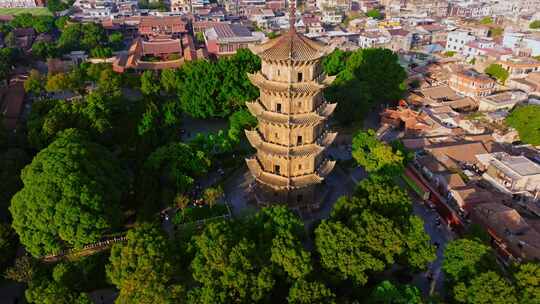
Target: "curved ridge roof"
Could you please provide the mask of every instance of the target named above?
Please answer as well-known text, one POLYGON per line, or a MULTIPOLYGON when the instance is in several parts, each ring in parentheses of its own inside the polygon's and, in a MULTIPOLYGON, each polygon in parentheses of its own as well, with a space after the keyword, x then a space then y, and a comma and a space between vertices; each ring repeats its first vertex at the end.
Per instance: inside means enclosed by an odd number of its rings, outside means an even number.
POLYGON ((281 36, 259 45, 253 46, 251 50, 258 54, 261 58, 269 60, 279 60, 306 61, 315 60, 325 56, 328 52, 327 46, 315 41, 313 41, 292 29, 292 30, 281 36))

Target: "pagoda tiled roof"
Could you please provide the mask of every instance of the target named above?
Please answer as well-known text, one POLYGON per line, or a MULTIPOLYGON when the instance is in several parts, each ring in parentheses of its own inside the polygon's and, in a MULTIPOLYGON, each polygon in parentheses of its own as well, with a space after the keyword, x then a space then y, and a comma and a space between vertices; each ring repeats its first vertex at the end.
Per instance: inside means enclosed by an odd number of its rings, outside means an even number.
POLYGON ((315 94, 331 84, 336 77, 334 76, 327 76, 323 73, 320 78, 315 81, 308 81, 293 83, 273 81, 267 79, 261 72, 258 72, 254 74, 248 74, 248 77, 252 83, 252 84, 265 91, 282 93, 285 92, 289 92, 293 94, 315 94))
POLYGON ((263 59, 267 60, 288 61, 310 61, 319 59, 330 52, 330 48, 318 42, 312 40, 304 36, 293 29, 287 33, 269 41, 259 45, 255 45, 251 47, 251 50, 257 54, 263 59))
POLYGON ((324 133, 318 140, 313 143, 296 146, 291 146, 289 147, 268 142, 264 140, 258 131, 252 130, 246 130, 245 133, 251 145, 259 151, 272 156, 279 157, 289 157, 293 158, 306 157, 319 154, 324 151, 326 147, 332 143, 338 133, 328 132, 324 133))
POLYGON ((256 157, 252 157, 245 160, 251 172, 258 181, 275 189, 286 190, 297 189, 322 182, 327 175, 331 172, 335 165, 335 161, 327 160, 323 161, 316 171, 315 173, 291 177, 287 177, 267 172, 265 172, 256 157))
POLYGON ((274 112, 266 110, 262 104, 258 100, 253 102, 246 102, 246 106, 251 113, 259 119, 270 123, 281 124, 287 124, 299 126, 304 125, 312 125, 328 118, 332 114, 335 109, 337 104, 333 103, 323 103, 315 111, 301 114, 287 114, 274 112))

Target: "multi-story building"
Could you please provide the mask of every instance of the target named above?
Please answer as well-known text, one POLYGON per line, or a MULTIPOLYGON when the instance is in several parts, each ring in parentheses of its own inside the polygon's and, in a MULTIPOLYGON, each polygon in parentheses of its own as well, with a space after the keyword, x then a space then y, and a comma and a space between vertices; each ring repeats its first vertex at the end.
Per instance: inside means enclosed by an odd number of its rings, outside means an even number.
POLYGON ((403 29, 392 29, 388 31, 391 37, 391 40, 389 44, 389 48, 396 52, 399 51, 408 51, 411 49, 412 43, 412 33, 403 29))
POLYGON ((502 110, 511 110, 517 104, 521 103, 527 100, 528 98, 527 94, 523 92, 517 91, 504 91, 506 92, 499 93, 484 97, 479 99, 479 111, 484 111, 488 112, 502 110))
POLYGON ((446 48, 447 51, 454 51, 460 53, 464 51, 466 47, 466 44, 476 39, 477 38, 468 31, 459 30, 455 30, 448 33, 447 37, 446 48))
POLYGON ((249 75, 250 81, 260 89, 260 98, 255 101, 246 103, 249 110, 258 120, 258 129, 246 131, 247 137, 253 147, 257 149, 256 156, 246 159, 249 169, 257 181, 257 188, 254 192, 258 202, 262 204, 284 203, 293 208, 306 209, 318 208, 324 198, 325 188, 321 183, 334 167, 335 161, 329 160, 325 154, 326 149, 333 141, 337 134, 326 130, 326 123, 336 106, 327 102, 321 90, 330 84, 334 78, 325 76, 321 64, 322 58, 331 51, 331 48, 310 40, 298 33, 292 25, 289 32, 268 42, 251 48, 262 59, 262 68, 260 72, 249 75))
POLYGON ((450 88, 462 95, 470 97, 482 97, 487 96, 493 93, 495 89, 496 85, 496 81, 490 77, 484 74, 479 73, 473 69, 469 69, 454 73, 450 76, 449 80, 449 84, 450 88))
POLYGON ((512 193, 527 192, 535 193, 540 190, 540 165, 523 156, 513 156, 503 152, 495 152, 497 153, 485 154, 476 156, 485 169, 487 170, 485 174, 488 179, 496 184, 500 188, 512 193))
POLYGON ((364 31, 358 35, 358 43, 360 48, 364 48, 381 47, 391 42, 391 36, 387 35, 385 35, 382 31, 376 30, 367 30, 369 31, 364 31))
POLYGON ((317 7, 321 10, 332 9, 340 10, 341 11, 350 11, 352 2, 351 0, 317 0, 316 3, 317 7))
POLYGON ((140 35, 148 38, 151 37, 160 37, 179 38, 183 34, 188 32, 187 26, 187 22, 180 17, 175 16, 157 17, 149 17, 142 17, 138 26, 138 30, 140 35))
POLYGON ((509 58, 509 59, 496 62, 501 65, 505 69, 509 72, 509 78, 524 78, 531 73, 538 72, 540 71, 540 61, 530 58, 509 58))
POLYGON ((479 18, 492 15, 492 6, 488 4, 484 3, 468 3, 464 4, 460 3, 450 3, 448 10, 448 16, 466 18, 479 18))
POLYGON ((503 46, 514 50, 518 53, 523 55, 534 56, 540 56, 540 34, 536 33, 530 33, 509 32, 505 32, 503 39, 503 46))
POLYGON ((262 42, 266 38, 263 32, 252 32, 245 26, 238 24, 219 23, 206 30, 204 35, 208 53, 217 56, 231 55, 236 53, 237 50, 241 48, 247 48, 249 44, 257 44, 262 42))
POLYGON ((0 8, 31 8, 44 5, 40 2, 36 2, 36 0, 0 0, 0 8))

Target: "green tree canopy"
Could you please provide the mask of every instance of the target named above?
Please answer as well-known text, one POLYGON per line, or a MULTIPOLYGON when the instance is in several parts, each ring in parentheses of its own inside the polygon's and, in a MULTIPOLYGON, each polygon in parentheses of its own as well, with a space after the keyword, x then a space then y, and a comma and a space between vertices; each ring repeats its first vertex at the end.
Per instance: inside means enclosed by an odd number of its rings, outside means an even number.
POLYGON ((423 304, 421 293, 416 287, 408 285, 393 284, 391 281, 385 280, 378 284, 374 289, 369 300, 367 301, 368 303, 395 304, 423 304))
POLYGON ((85 293, 80 293, 69 290, 67 287, 55 281, 43 279, 40 279, 36 282, 32 282, 26 290, 25 293, 26 300, 30 303, 39 304, 91 304, 92 302, 88 295, 85 293))
POLYGON ((534 29, 540 29, 540 20, 534 20, 536 21, 532 21, 529 25, 529 28, 534 29))
POLYGON ((540 145, 540 121, 538 118, 540 114, 540 105, 526 105, 515 108, 505 120, 506 124, 516 129, 519 135, 521 140, 525 143, 533 145, 540 145))
POLYGON ((307 304, 324 303, 331 304, 335 303, 335 294, 321 282, 309 282, 304 280, 300 280, 295 282, 289 291, 288 299, 288 303, 295 304, 307 304))
POLYGON ((499 64, 490 64, 484 71, 485 73, 494 78, 498 80, 501 84, 505 83, 509 76, 509 72, 505 69, 499 64))
POLYGON ((448 243, 445 249, 442 268, 447 277, 454 282, 465 282, 492 268, 495 263, 493 255, 490 248, 487 246, 474 240, 464 239, 458 239, 448 243))
POLYGON ((393 151, 392 147, 378 140, 373 130, 368 130, 367 132, 361 131, 354 136, 352 146, 353 149, 352 154, 354 158, 367 172, 374 173, 380 173, 391 176, 402 172, 404 165, 404 157, 400 151, 393 151))
POLYGON ((492 271, 487 271, 489 272, 482 273, 474 277, 468 284, 461 282, 456 286, 454 288, 454 296, 455 300, 462 303, 479 304, 515 304, 519 303, 516 298, 514 289, 512 286, 496 273, 492 271))
POLYGON ((110 258, 110 262, 107 266, 107 274, 111 282, 121 291, 116 303, 178 303, 183 295, 183 288, 179 285, 172 282, 173 277, 172 252, 166 236, 160 228, 150 224, 143 224, 127 232, 127 243, 113 246, 110 258))
POLYGON ((257 119, 246 110, 242 109, 233 113, 229 118, 229 126, 228 135, 231 140, 235 142, 239 142, 242 137, 243 137, 244 129, 255 127, 257 124, 257 119))
POLYGON ((330 102, 337 101, 338 105, 335 116, 341 123, 350 123, 360 118, 375 105, 395 102, 400 99, 405 91, 405 87, 404 82, 407 76, 405 70, 399 65, 398 56, 388 49, 372 48, 374 49, 361 49, 349 54, 342 54, 337 51, 322 63, 327 74, 335 74, 338 69, 342 69, 337 73, 337 77, 332 86, 325 90, 325 96, 330 102), (337 63, 338 60, 344 60, 345 65, 337 63))
POLYGON ((126 176, 113 155, 103 147, 87 140, 80 132, 74 129, 68 129, 60 134, 57 139, 35 157, 30 165, 24 168, 21 177, 25 187, 13 197, 10 209, 13 219, 13 226, 20 238, 21 242, 32 255, 37 256, 54 252, 62 248, 63 242, 77 247, 99 240, 104 230, 112 228, 119 219, 119 202, 125 188, 126 176))
POLYGON ((366 14, 367 17, 370 17, 376 19, 381 19, 383 18, 382 15, 379 10, 375 9, 371 9, 373 10, 369 10, 366 14))
POLYGON ((217 117, 225 117, 229 115, 237 109, 247 101, 254 99, 258 96, 258 91, 249 81, 247 77, 247 73, 252 73, 260 69, 260 62, 259 58, 247 50, 238 50, 236 54, 229 58, 222 58, 218 60, 217 64, 206 61, 196 61, 185 64, 179 71, 179 82, 176 88, 180 88, 179 95, 183 111, 194 117, 202 118, 217 117))
POLYGON ((207 172, 210 166, 210 161, 204 152, 195 150, 185 143, 172 142, 155 150, 148 158, 145 164, 147 168, 159 174, 165 174, 168 178, 170 183, 175 186, 180 193, 188 190, 194 182, 194 178, 207 172))
MULTIPOLYGON (((200 236, 195 236, 193 244, 190 251, 194 253, 194 258, 191 264, 194 279, 201 285, 191 290, 188 297, 190 303, 199 303, 260 302, 273 297, 272 293, 276 285, 281 285, 289 279, 301 279, 311 272, 310 254, 302 248, 299 235, 303 229, 301 221, 286 208, 282 207, 263 208, 259 213, 245 221, 222 221, 209 223, 200 236)), ((303 287, 315 293, 318 286, 303 287)))
POLYGON ((527 304, 540 303, 540 265, 537 263, 524 263, 519 265, 518 270, 514 274, 514 279, 516 287, 516 290, 519 294, 519 302, 523 304, 527 304))

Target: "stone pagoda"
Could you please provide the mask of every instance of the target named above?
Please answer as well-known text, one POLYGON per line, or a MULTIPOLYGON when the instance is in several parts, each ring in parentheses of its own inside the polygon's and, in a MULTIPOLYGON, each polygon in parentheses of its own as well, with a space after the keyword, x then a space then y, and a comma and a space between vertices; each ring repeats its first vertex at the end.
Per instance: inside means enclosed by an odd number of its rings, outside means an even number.
POLYGON ((258 129, 245 131, 251 145, 257 150, 256 155, 246 160, 249 169, 257 181, 254 192, 259 204, 267 205, 275 203, 287 204, 290 208, 309 209, 317 209, 321 204, 327 190, 322 182, 333 169, 335 162, 327 158, 325 152, 328 146, 332 144, 338 133, 327 131, 327 120, 335 109, 336 103, 327 103, 321 91, 336 78, 327 76, 323 73, 321 59, 330 52, 331 48, 309 39, 297 32, 294 27, 294 17, 291 17, 291 27, 288 33, 260 45, 251 46, 250 49, 262 59, 262 69, 258 73, 248 75, 250 81, 261 90, 259 99, 247 103, 248 110, 258 119, 258 129))

